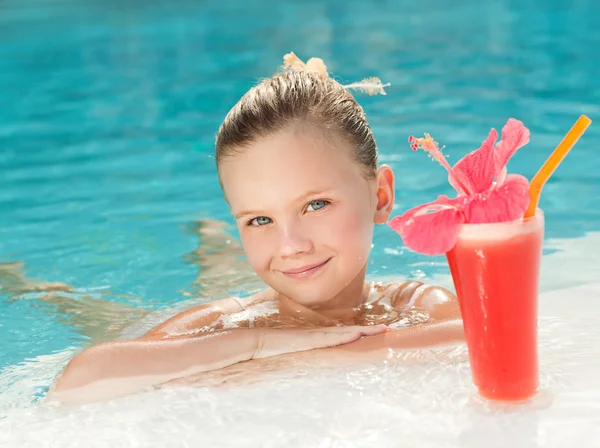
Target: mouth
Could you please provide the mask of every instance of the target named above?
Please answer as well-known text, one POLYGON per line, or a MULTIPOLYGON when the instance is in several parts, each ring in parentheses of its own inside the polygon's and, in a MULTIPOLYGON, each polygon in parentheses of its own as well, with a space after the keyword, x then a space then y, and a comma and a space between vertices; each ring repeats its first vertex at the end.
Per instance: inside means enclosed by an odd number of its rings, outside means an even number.
POLYGON ((331 257, 324 261, 319 263, 286 270, 281 272, 285 275, 291 278, 298 279, 302 279, 314 276, 316 274, 322 270, 331 259, 331 257))

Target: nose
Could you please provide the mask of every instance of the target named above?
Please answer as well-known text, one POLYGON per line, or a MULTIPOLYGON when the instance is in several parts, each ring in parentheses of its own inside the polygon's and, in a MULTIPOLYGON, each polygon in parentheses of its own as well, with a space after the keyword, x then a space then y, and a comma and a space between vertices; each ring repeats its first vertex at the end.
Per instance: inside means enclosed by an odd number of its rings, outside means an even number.
POLYGON ((281 256, 285 258, 288 258, 304 254, 309 254, 314 250, 314 245, 306 230, 301 227, 298 223, 288 223, 283 229, 281 236, 280 248, 281 256))

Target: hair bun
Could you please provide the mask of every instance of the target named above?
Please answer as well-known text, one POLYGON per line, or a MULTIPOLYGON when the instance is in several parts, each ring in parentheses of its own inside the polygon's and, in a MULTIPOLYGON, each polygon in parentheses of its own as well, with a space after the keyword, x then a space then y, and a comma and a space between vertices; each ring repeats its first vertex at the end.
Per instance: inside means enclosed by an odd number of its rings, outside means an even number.
POLYGON ((327 67, 324 62, 321 58, 310 58, 305 64, 293 51, 283 56, 283 68, 286 69, 299 72, 311 72, 316 73, 320 76, 324 78, 328 77, 327 67))
MULTIPOLYGON (((305 64, 293 51, 283 56, 283 69, 299 72, 306 72, 315 73, 324 78, 329 77, 325 63, 321 58, 312 57, 305 64)), ((343 85, 344 88, 357 90, 370 95, 378 95, 376 94, 386 95, 384 88, 390 86, 389 82, 384 85, 378 77, 368 77, 359 82, 343 85)))

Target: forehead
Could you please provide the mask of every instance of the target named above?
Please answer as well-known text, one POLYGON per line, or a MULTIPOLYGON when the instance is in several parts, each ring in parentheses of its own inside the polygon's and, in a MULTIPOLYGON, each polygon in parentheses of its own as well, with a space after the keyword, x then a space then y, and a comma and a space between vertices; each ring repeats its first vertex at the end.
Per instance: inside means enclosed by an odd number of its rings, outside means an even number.
POLYGON ((220 167, 220 175, 224 190, 232 209, 251 207, 264 207, 292 200, 308 191, 336 189, 342 192, 351 189, 364 181, 359 164, 354 160, 352 147, 347 142, 327 138, 315 133, 307 133, 290 130, 260 139, 245 148, 239 154, 224 160, 220 167))

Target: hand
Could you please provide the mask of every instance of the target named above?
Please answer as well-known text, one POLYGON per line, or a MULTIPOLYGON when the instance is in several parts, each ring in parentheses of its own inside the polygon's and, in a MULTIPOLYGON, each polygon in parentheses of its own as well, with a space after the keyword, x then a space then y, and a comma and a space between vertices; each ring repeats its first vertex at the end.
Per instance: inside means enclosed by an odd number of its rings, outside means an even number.
POLYGON ((365 336, 369 336, 381 334, 388 331, 387 325, 375 325, 373 326, 359 326, 331 327, 304 329, 263 329, 259 337, 258 346, 253 356, 253 359, 259 359, 283 354, 335 346, 351 343, 365 336))

